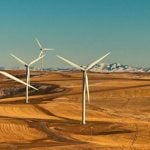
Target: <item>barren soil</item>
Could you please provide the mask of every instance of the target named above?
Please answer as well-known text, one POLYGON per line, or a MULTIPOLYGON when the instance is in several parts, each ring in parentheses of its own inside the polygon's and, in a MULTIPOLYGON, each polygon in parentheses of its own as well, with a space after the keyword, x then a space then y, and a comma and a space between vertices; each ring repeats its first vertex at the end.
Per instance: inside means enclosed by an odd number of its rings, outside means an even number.
MULTIPOLYGON (((146 73, 89 73, 90 104, 86 103, 86 125, 81 125, 82 80, 82 76, 81 72, 40 72, 32 71, 31 84, 39 89, 39 91, 30 90, 29 94, 29 104, 25 104, 25 88, 24 86, 2 76, 0 82, 0 149, 18 149, 23 150, 28 149, 35 150, 39 149, 44 150, 79 150, 129 150, 150 150, 150 74, 146 73)), ((25 81, 25 71, 7 71, 10 73, 25 81)))

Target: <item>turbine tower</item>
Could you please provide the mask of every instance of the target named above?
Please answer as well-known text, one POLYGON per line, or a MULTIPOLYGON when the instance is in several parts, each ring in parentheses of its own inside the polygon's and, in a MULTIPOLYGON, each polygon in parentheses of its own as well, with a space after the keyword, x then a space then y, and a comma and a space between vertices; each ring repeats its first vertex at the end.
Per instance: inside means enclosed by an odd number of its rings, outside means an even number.
POLYGON ((57 57, 61 59, 69 64, 74 67, 82 71, 83 73, 83 80, 82 78, 83 82, 82 95, 82 124, 84 125, 86 124, 85 119, 86 115, 85 117, 85 111, 86 107, 85 109, 86 103, 85 97, 86 95, 86 91, 87 93, 88 102, 90 103, 89 91, 88 78, 87 71, 93 67, 95 65, 102 60, 107 56, 111 53, 110 52, 108 53, 102 57, 92 63, 88 66, 86 67, 82 67, 62 57, 57 55, 57 57))
MULTIPOLYGON (((30 66, 41 59, 42 58, 45 56, 43 55, 40 57, 39 57, 28 64, 26 63, 22 60, 16 56, 12 54, 10 54, 10 55, 20 62, 25 66, 26 70, 26 83, 30 85, 30 66)), ((28 101, 29 97, 28 99, 29 95, 28 92, 29 94, 29 88, 30 87, 26 86, 26 103, 29 103, 29 99, 28 101)))
MULTIPOLYGON (((46 51, 50 51, 55 49, 47 48, 43 48, 43 47, 37 38, 34 40, 36 40, 38 45, 40 49, 40 52, 39 57, 40 57, 46 54, 46 51)), ((41 70, 43 70, 43 57, 41 60, 41 70)))

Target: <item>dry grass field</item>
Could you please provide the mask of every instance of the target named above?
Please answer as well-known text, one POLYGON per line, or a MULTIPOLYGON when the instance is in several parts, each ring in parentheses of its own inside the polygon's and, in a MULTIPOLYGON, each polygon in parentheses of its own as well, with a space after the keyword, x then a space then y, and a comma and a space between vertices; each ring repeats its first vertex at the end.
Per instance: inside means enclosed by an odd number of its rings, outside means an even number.
MULTIPOLYGON (((29 104, 25 104, 25 88, 24 86, 2 76, 0 76, 0 149, 14 150, 17 149, 23 150, 27 149, 36 150, 36 149, 47 150, 96 150, 146 150, 150 149, 150 74, 146 73, 89 73, 89 79, 91 103, 86 105, 86 126, 81 126, 81 101, 82 97, 81 93, 82 83, 81 76, 83 75, 79 72, 37 72, 32 72, 31 83, 41 90, 37 91, 30 89, 29 104)), ((25 71, 7 71, 23 80, 25 80, 25 71)))

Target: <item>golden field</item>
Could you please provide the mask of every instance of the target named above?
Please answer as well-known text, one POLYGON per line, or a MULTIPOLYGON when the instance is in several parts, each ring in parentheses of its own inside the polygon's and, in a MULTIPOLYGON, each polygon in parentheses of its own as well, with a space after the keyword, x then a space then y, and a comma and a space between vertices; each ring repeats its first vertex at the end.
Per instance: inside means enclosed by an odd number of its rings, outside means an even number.
MULTIPOLYGON (((32 71, 31 84, 39 89, 39 91, 35 91, 30 88, 29 104, 25 104, 25 88, 24 86, 2 76, 0 76, 0 122, 0 149, 19 149, 23 150, 28 149, 34 150, 39 149, 44 150, 79 150, 77 149, 87 150, 146 150, 150 149, 150 74, 146 73, 89 73, 89 83, 91 104, 86 103, 86 124, 84 127, 81 123, 82 85, 82 76, 81 72, 50 72, 42 71, 44 72, 32 71)), ((23 80, 25 80, 25 71, 7 71, 10 73, 23 80)))

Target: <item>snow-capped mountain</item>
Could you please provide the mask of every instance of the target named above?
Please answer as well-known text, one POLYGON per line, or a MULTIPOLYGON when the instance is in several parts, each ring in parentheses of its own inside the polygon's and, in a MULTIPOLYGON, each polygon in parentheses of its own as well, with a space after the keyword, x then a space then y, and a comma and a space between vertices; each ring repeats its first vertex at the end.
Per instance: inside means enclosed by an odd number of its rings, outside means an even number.
POLYGON ((91 69, 91 71, 98 72, 150 72, 150 68, 146 68, 140 67, 140 68, 128 66, 129 65, 125 65, 118 63, 110 63, 112 64, 100 63, 102 64, 97 64, 96 66, 91 69))
MULTIPOLYGON (((138 67, 133 67, 128 65, 124 65, 119 63, 112 63, 108 64, 106 63, 100 63, 102 64, 98 64, 94 66, 94 67, 90 69, 90 71, 95 72, 149 72, 150 74, 150 68, 138 67)), ((54 71, 76 71, 77 69, 73 67, 71 68, 46 68, 43 70, 47 71, 45 70, 54 71)), ((81 67, 83 67, 82 65, 81 67)))

